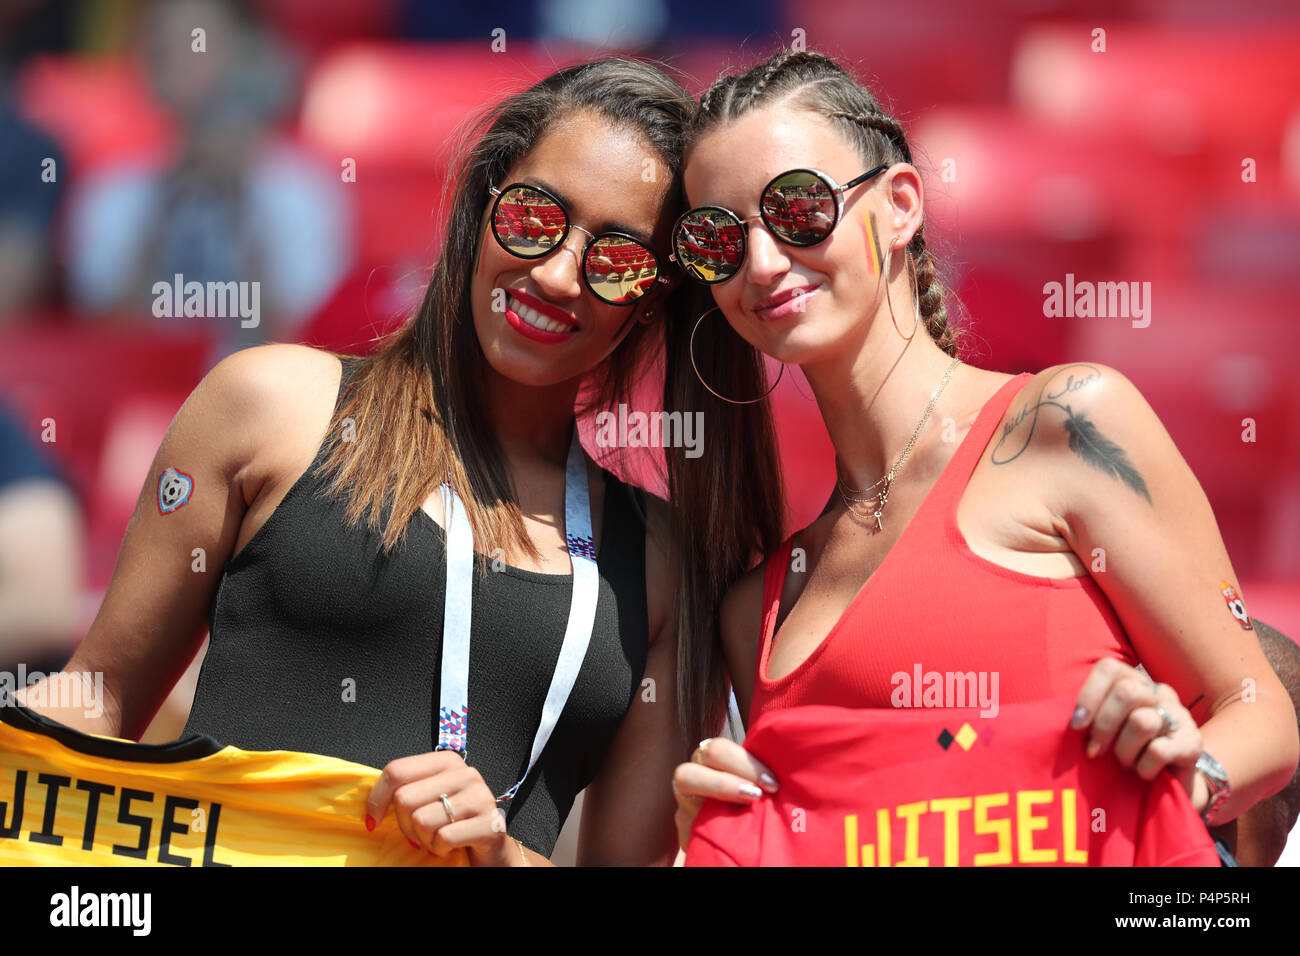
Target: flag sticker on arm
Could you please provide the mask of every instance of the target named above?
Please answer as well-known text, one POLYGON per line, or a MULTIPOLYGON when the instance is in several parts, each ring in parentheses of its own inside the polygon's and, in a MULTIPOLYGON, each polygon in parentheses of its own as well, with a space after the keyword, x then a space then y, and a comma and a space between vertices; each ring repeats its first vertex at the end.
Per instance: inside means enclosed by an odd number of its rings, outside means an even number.
POLYGON ((1243 629, 1254 630, 1240 594, 1230 582, 1225 580, 1220 582, 1221 592, 1233 617, 1240 623, 1243 629))
POLYGON ((169 467, 162 472, 159 479, 157 501, 160 514, 168 514, 177 510, 187 503, 192 493, 194 485, 192 476, 181 472, 174 468, 169 467))

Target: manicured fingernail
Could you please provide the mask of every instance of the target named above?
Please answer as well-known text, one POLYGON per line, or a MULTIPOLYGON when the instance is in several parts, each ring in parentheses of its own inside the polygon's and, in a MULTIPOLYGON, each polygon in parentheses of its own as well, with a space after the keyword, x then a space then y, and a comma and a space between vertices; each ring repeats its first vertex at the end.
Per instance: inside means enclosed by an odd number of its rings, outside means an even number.
POLYGON ((1088 714, 1086 708, 1081 705, 1074 709, 1069 725, 1073 729, 1079 729, 1086 725, 1088 714))
POLYGON ((1101 745, 1096 740, 1090 740, 1086 746, 1085 751, 1086 756, 1090 759, 1095 757, 1101 749, 1101 745))
POLYGON ((762 796, 762 792, 758 787, 751 783, 746 782, 741 784, 738 789, 740 794, 743 796, 756 799, 762 796))
POLYGON ((365 820, 366 827, 368 831, 373 831, 376 826, 376 822, 372 816, 367 813, 365 820))
POLYGON ((760 774, 760 782, 774 791, 778 789, 778 785, 776 779, 769 773, 765 772, 760 774))

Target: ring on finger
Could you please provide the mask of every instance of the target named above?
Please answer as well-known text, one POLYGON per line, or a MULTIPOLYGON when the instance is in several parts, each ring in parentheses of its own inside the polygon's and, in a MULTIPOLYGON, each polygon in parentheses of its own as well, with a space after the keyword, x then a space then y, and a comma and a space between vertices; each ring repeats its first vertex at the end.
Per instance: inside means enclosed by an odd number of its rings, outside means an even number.
POLYGON ((448 817, 450 822, 453 823, 457 821, 447 794, 443 793, 439 796, 444 810, 448 817))
POLYGON ((1167 709, 1158 703, 1155 707, 1157 714, 1161 717, 1162 725, 1161 736, 1168 736, 1178 729, 1179 725, 1179 721, 1169 713, 1167 709))

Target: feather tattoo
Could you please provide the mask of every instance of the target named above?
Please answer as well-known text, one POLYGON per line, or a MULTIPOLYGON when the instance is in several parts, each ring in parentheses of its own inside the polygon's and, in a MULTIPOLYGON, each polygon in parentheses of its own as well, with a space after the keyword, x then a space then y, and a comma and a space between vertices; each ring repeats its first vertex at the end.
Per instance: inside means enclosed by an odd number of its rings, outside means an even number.
POLYGON ((1151 498, 1144 480, 1129 460, 1121 447, 1101 434, 1095 425, 1084 415, 1074 413, 1069 406, 1064 406, 1068 417, 1065 423, 1069 448, 1093 467, 1121 481, 1151 503, 1151 498))

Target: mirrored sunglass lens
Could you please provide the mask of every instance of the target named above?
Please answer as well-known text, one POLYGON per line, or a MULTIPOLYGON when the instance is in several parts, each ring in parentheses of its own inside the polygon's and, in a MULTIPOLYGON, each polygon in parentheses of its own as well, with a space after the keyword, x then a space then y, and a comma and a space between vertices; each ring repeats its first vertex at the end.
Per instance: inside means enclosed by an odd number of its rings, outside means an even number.
POLYGON ((650 291, 658 272, 653 252, 641 243, 621 237, 604 236, 592 244, 585 261, 587 279, 594 293, 603 300, 612 304, 626 304, 634 302, 650 291))
POLYGON ((543 256, 556 247, 563 238, 565 229, 565 215, 563 210, 554 200, 535 190, 524 187, 515 187, 502 194, 497 205, 493 225, 499 239, 508 250, 519 256, 531 258, 543 256))
POLYGON ((795 245, 811 245, 825 238, 834 226, 837 214, 836 199, 829 185, 819 177, 809 172, 797 171, 778 178, 766 190, 762 198, 762 210, 765 221, 771 230, 784 240, 795 245))
POLYGON ((739 270, 743 247, 743 227, 732 215, 721 209, 707 208, 690 212, 681 220, 674 237, 675 254, 682 267, 696 278, 709 283, 722 281, 731 277, 739 270))

